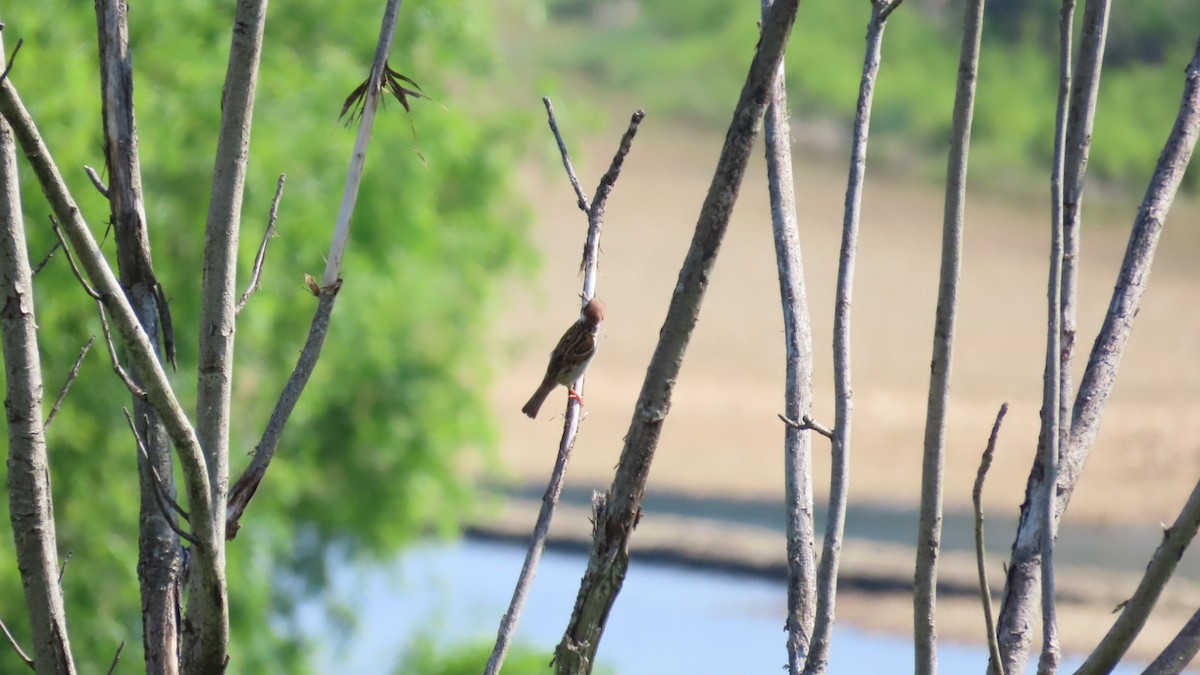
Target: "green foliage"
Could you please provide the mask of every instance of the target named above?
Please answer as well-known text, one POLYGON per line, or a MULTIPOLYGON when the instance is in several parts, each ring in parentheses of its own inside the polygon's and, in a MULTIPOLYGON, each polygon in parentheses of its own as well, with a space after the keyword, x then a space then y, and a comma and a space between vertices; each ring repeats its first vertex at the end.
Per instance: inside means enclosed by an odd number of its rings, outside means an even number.
MULTIPOLYGON (((685 11, 669 0, 640 0, 636 21, 578 23, 597 2, 572 1, 553 4, 568 50, 554 42, 554 54, 609 89, 623 90, 657 113, 714 125, 724 124, 739 92, 757 39, 758 3, 702 2, 685 11)), ((1114 4, 1089 171, 1096 179, 1143 187, 1177 110, 1184 66, 1190 57, 1200 19, 1200 4, 1190 0, 1147 0, 1114 4)), ((1040 176, 1048 172, 1056 101, 1058 4, 1023 0, 989 1, 981 59, 972 144, 972 175, 998 181, 1015 172, 1040 176)), ((942 166, 954 95, 961 26, 961 2, 948 4, 908 0, 888 20, 872 118, 872 137, 903 148, 906 167, 915 158, 935 167, 942 166)), ((834 118, 849 128, 854 116, 870 4, 837 0, 807 0, 801 5, 787 53, 787 70, 790 104, 801 116, 834 118)))
MULTIPOLYGON (((514 196, 512 169, 531 121, 484 105, 504 76, 494 50, 490 9, 469 1, 410 0, 403 5, 390 65, 415 80, 439 102, 416 101, 411 118, 393 101, 377 119, 343 272, 344 280, 323 357, 286 431, 278 454, 229 551, 234 672, 304 672, 304 651, 285 621, 296 591, 320 586, 329 545, 354 556, 385 557, 424 528, 448 531, 469 502, 460 471, 465 453, 488 449, 494 433, 482 396, 488 377, 486 337, 503 279, 531 265, 527 214, 514 196)), ((231 445, 235 478, 255 444, 307 332, 315 302, 303 285, 303 274, 321 274, 355 132, 336 122, 344 98, 366 75, 378 33, 380 2, 349 0, 331 12, 327 4, 310 0, 270 6, 244 205, 240 279, 246 280, 280 172, 289 176, 261 290, 239 317, 231 445)), ((146 209, 158 274, 171 301, 181 366, 173 381, 186 408, 193 408, 203 232, 234 5, 185 0, 134 4, 129 19, 146 209)), ((62 553, 73 552, 64 581, 71 633, 84 672, 102 671, 120 640, 130 641, 120 671, 138 670, 140 625, 136 572, 137 492, 134 449, 120 410, 129 400, 100 349, 94 349, 49 436, 57 524, 62 553)), ((108 208, 83 176, 83 164, 103 168, 94 14, 90 4, 45 0, 6 9, 7 46, 26 40, 12 75, 97 237, 104 231, 108 208)), ((93 303, 82 293, 59 254, 34 282, 48 397, 52 399, 83 342, 99 330, 93 303)), ((21 639, 28 640, 10 537, 0 538, 0 560, 10 561, 0 577, 0 608, 21 639)), ((31 258, 39 259, 51 246, 46 203, 22 166, 31 258)))
MULTIPOLYGON (((488 640, 439 648, 431 638, 419 637, 408 644, 402 663, 393 671, 394 675, 475 675, 482 671, 490 656, 494 642, 488 640)), ((553 672, 550 654, 518 644, 510 649, 504 661, 504 673, 511 675, 539 675, 553 672)))

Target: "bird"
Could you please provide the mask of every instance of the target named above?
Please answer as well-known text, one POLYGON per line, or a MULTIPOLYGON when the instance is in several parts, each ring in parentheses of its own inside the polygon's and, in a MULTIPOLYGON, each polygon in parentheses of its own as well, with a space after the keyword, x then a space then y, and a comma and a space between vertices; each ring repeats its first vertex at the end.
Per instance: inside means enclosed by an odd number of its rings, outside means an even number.
POLYGON ((536 391, 522 409, 523 414, 535 419, 545 400, 558 385, 567 386, 570 397, 582 402, 582 398, 572 388, 574 383, 583 373, 590 363, 596 352, 599 327, 603 320, 605 307, 603 302, 593 297, 582 309, 580 317, 563 335, 551 353, 545 376, 536 391))

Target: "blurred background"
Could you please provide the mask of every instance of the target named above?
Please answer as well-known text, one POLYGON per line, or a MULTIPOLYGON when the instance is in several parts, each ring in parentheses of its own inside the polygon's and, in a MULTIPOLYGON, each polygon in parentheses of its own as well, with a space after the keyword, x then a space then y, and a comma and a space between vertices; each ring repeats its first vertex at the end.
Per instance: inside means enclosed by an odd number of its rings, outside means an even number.
MULTIPOLYGON (((527 610, 529 662, 505 672, 541 672, 564 625, 582 568, 591 490, 606 487, 755 42, 758 3, 711 0, 507 0, 493 3, 406 1, 390 62, 433 99, 388 106, 374 130, 340 296, 323 357, 229 556, 235 672, 479 672, 483 658, 463 644, 489 644, 519 566, 520 548, 479 541, 523 542, 553 463, 565 393, 555 393, 536 422, 518 412, 544 373, 547 353, 578 311, 579 260, 586 224, 563 173, 539 98, 550 95, 585 189, 591 195, 633 110, 648 112, 608 206, 598 293, 609 306, 555 537, 565 547, 534 588, 559 603, 527 610), (436 584, 413 569, 439 570, 436 584), (464 527, 474 538, 450 545, 464 527)), ((622 640, 695 614, 714 618, 676 635, 721 634, 759 624, 766 670, 784 663, 783 604, 778 564, 782 557, 782 326, 763 166, 753 162, 665 423, 635 551, 670 565, 636 564, 618 606, 728 593, 706 613, 683 604, 674 619, 626 609, 599 650, 611 673, 735 672, 715 661, 689 667, 660 640, 622 640), (676 587, 682 564, 705 569, 694 587, 676 587)), ((909 0, 888 21, 873 118, 854 305, 853 358, 856 417, 840 617, 903 650, 912 615, 908 599, 940 238, 944 165, 959 42, 962 2, 909 0)), ((993 582, 998 583, 1036 441, 1043 352, 1049 169, 1055 93, 1057 3, 993 0, 988 5, 971 155, 971 185, 947 446, 946 583, 968 576, 970 486, 992 419, 1003 400, 1011 406, 986 494, 993 582)), ((288 177, 262 288, 239 319, 233 447, 251 451, 300 347, 313 309, 302 275, 321 270, 353 137, 336 115, 370 65, 382 2, 273 3, 268 19, 243 223, 242 271, 248 274, 280 172, 288 177)), ((1072 600, 1064 638, 1075 652, 1095 643, 1200 474, 1200 219, 1194 170, 1168 220, 1153 277, 1094 455, 1063 523, 1061 563, 1072 600)), ((201 249, 233 7, 189 1, 135 4, 129 16, 147 213, 156 265, 175 317, 180 366, 174 382, 187 406, 193 399, 201 249)), ((107 667, 117 642, 138 643, 135 456, 119 410, 127 396, 100 353, 94 353, 49 435, 60 547, 72 556, 64 582, 73 641, 85 670, 107 667)), ((1113 7, 1085 204, 1077 364, 1081 366, 1105 310, 1130 223, 1176 111, 1200 9, 1188 0, 1145 0, 1113 7)), ((847 152, 869 6, 835 0, 805 0, 787 52, 797 196, 816 357, 814 416, 829 423, 833 413, 829 343, 847 152)), ((97 235, 108 211, 81 168, 103 164, 93 10, 64 0, 42 0, 5 9, 6 46, 25 40, 12 77, 97 235)), ((88 336, 100 331, 93 308, 59 255, 36 278, 46 389, 55 391, 88 336)), ((1153 655, 1196 606, 1200 564, 1193 554, 1136 653, 1153 655)), ((951 640, 982 643, 977 598, 946 591, 942 632, 951 640)), ((30 176, 22 175, 31 259, 38 260, 52 247, 45 203, 30 176)), ((25 641, 20 580, 12 566, 0 578, 2 618, 25 641)), ((819 518, 828 474, 826 445, 813 440, 819 518)), ((851 656, 834 652, 834 670, 854 673, 851 656)), ((117 672, 140 671, 139 655, 127 654, 117 672)), ((8 537, 0 539, 0 559, 14 560, 8 537)))

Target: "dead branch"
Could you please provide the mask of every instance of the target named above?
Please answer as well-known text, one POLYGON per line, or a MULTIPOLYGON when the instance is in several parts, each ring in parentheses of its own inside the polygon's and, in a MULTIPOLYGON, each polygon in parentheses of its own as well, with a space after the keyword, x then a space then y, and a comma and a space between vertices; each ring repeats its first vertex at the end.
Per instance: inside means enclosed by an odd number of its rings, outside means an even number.
POLYGON ((553 107, 549 97, 543 97, 543 102, 547 112, 548 122, 552 133, 556 140, 564 168, 577 197, 577 206, 585 213, 590 212, 590 203, 576 175, 565 143, 559 129, 553 107))
POLYGON ((999 646, 996 635, 990 585, 987 578, 986 565, 986 554, 984 532, 984 517, 982 503, 982 493, 986 477, 992 463, 997 439, 1000 428, 1008 409, 1008 403, 1003 403, 998 412, 979 466, 972 493, 976 559, 982 605, 984 614, 991 663, 989 671, 990 675, 1004 675, 999 646))
POLYGON ((262 271, 268 244, 271 238, 275 237, 275 228, 278 208, 281 198, 287 174, 281 174, 277 183, 277 187, 268 216, 268 223, 256 254, 252 269, 251 279, 246 290, 241 296, 235 308, 235 315, 240 314, 246 305, 249 298, 260 288, 262 271))
POLYGON ((923 455, 920 509, 915 570, 914 611, 915 673, 935 673, 937 669, 936 592, 941 540, 945 430, 949 401, 949 393, 962 248, 968 158, 983 20, 983 0, 971 0, 965 4, 961 47, 947 166, 942 245, 923 455))
POLYGON ((36 672, 35 663, 22 649, 1 618, 0 621, 0 629, 4 634, 11 647, 25 665, 36 672))
POLYGON ((48 430, 51 424, 58 412, 72 384, 78 377, 82 362, 92 346, 95 340, 95 336, 91 335, 81 350, 80 354, 69 371, 66 379, 43 425, 43 433, 48 430))

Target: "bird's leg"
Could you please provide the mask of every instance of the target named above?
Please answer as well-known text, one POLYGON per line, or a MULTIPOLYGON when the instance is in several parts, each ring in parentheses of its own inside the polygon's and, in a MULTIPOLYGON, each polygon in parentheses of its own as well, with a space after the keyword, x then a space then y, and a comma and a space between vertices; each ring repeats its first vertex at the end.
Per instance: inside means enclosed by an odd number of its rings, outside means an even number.
POLYGON ((573 399, 578 401, 582 407, 584 404, 584 400, 582 396, 572 388, 568 387, 568 398, 569 400, 573 399))

